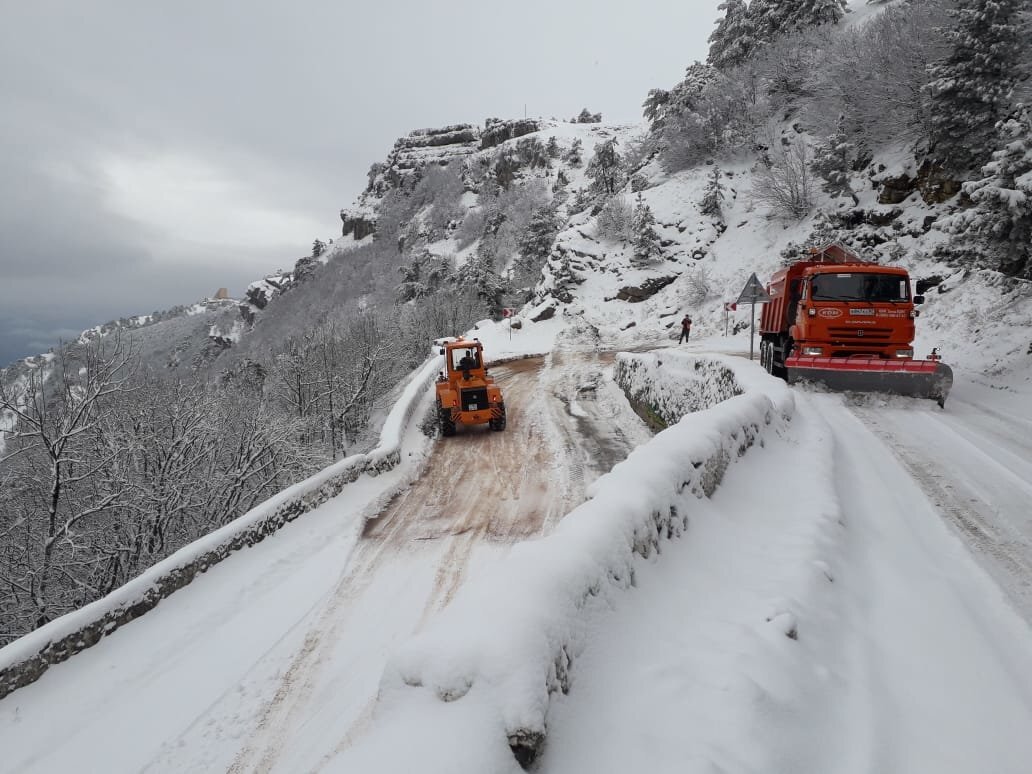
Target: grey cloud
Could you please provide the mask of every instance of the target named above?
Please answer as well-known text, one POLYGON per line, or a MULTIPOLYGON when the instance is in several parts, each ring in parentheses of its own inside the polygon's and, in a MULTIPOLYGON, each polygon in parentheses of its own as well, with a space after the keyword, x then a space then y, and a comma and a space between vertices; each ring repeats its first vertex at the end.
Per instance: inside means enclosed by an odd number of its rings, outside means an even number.
POLYGON ((641 102, 649 88, 671 86, 694 59, 702 59, 719 0, 642 0, 636 3, 599 3, 595 0, 497 2, 397 0, 375 3, 214 0, 202 3, 128 3, 117 0, 50 0, 44 3, 7 3, 0 31, 0 247, 0 317, 44 322, 39 310, 51 303, 75 314, 34 328, 84 327, 127 314, 188 302, 220 285, 238 285, 291 262, 317 238, 333 237, 339 228, 336 212, 362 189, 369 164, 382 159, 396 137, 414 128, 499 116, 534 115, 569 117, 585 106, 616 122, 639 121, 641 102), (221 266, 219 253, 185 255, 177 272, 153 254, 177 237, 177 223, 160 235, 105 209, 104 179, 90 177, 91 164, 103 154, 133 155, 185 153, 216 164, 274 208, 307 214, 326 226, 294 250, 253 250, 247 268, 221 266), (67 179, 54 171, 75 170, 67 179))

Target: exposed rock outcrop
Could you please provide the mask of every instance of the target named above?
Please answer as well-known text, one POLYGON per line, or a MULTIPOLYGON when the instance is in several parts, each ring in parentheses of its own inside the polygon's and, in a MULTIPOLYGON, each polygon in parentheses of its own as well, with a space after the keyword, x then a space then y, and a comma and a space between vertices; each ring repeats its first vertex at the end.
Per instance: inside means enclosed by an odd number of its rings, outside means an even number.
POLYGON ((667 275, 648 279, 639 286, 626 286, 619 289, 616 298, 633 303, 643 302, 677 279, 677 275, 667 275))
POLYGON ((485 128, 481 134, 480 141, 480 148, 485 149, 497 146, 506 141, 538 131, 541 127, 539 122, 535 119, 519 119, 503 120, 488 118, 485 124, 485 128))
POLYGON ((368 213, 353 210, 341 209, 340 214, 342 222, 342 236, 347 236, 352 235, 356 241, 375 233, 376 219, 368 213))
POLYGON ((917 172, 916 185, 925 204, 941 204, 954 196, 961 191, 962 181, 955 179, 939 165, 930 159, 926 159, 921 165, 917 172))

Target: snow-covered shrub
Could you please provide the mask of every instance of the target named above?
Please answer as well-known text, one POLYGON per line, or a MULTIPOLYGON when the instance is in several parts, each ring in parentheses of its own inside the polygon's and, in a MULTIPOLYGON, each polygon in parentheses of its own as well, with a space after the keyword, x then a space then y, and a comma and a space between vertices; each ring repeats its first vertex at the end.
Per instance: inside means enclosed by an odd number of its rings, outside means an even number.
POLYGON ((775 130, 768 133, 769 148, 766 163, 762 162, 755 176, 751 196, 753 201, 769 208, 773 214, 800 219, 813 209, 814 178, 810 168, 810 154, 804 139, 797 138, 784 145, 775 130))
POLYGON ((630 240, 632 235, 632 228, 633 210, 631 206, 623 196, 618 195, 608 199, 600 211, 597 221, 598 232, 601 237, 616 242, 625 242, 630 240))
POLYGON ((697 266, 694 271, 690 272, 687 278, 686 283, 687 289, 686 300, 690 306, 697 307, 702 305, 711 295, 712 285, 708 271, 705 267, 697 266))

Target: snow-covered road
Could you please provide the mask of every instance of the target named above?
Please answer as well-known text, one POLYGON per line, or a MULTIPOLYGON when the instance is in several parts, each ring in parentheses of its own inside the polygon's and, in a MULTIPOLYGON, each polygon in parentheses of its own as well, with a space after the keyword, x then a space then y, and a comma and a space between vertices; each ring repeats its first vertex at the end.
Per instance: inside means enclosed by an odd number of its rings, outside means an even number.
POLYGON ((509 428, 501 434, 475 427, 436 444, 420 478, 387 503, 401 471, 357 481, 339 497, 284 528, 277 536, 230 558, 163 603, 157 611, 124 628, 0 703, 0 772, 111 771, 316 771, 365 727, 388 655, 446 603, 465 580, 503 553, 513 543, 544 532, 584 497, 585 488, 617 459, 651 436, 612 383, 600 378, 605 361, 590 348, 493 368, 509 407, 509 428))
POLYGON ((944 411, 915 402, 871 400, 853 408, 854 413, 883 438, 944 518, 954 527, 985 569, 992 575, 1027 622, 1032 623, 1032 418, 1027 404, 1017 396, 964 380, 958 383, 944 411))
MULTIPOLYGON (((638 566, 635 585, 594 609, 583 651, 575 654, 569 694, 553 699, 540 772, 825 772, 832 774, 911 772, 1025 774, 1032 749, 1032 632, 1018 613, 1028 614, 1032 434, 1028 414, 967 381, 959 385, 946 411, 911 400, 857 399, 796 390, 796 414, 781 433, 735 461, 715 495, 692 506, 687 533, 638 566)), ((503 434, 474 429, 435 443, 415 482, 404 485, 404 467, 375 478, 363 477, 334 500, 284 528, 276 537, 231 557, 145 616, 0 702, 0 772, 337 771, 346 752, 375 730, 377 698, 388 659, 468 584, 503 558, 514 544, 548 532, 601 474, 651 436, 606 374, 612 359, 587 345, 493 368, 506 396, 511 425, 503 434)), ((420 449, 415 426, 405 448, 420 449)))
POLYGON ((555 705, 541 771, 760 772, 1025 772, 1032 755, 1032 635, 887 447, 856 418, 840 396, 812 395, 800 398, 789 436, 749 455, 732 468, 718 493, 699 509, 685 538, 640 572, 638 584, 601 621, 576 670, 572 691, 555 705))

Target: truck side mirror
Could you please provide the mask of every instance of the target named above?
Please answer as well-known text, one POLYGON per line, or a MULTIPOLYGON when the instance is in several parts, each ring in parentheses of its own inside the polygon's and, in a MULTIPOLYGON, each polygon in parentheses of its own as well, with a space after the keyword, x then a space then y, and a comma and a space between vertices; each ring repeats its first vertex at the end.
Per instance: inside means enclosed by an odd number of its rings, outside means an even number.
POLYGON ((445 354, 445 350, 446 349, 442 348, 439 351, 440 356, 445 354))
POLYGON ((916 305, 922 305, 925 301, 925 297, 922 295, 915 295, 913 298, 913 303, 916 305))

